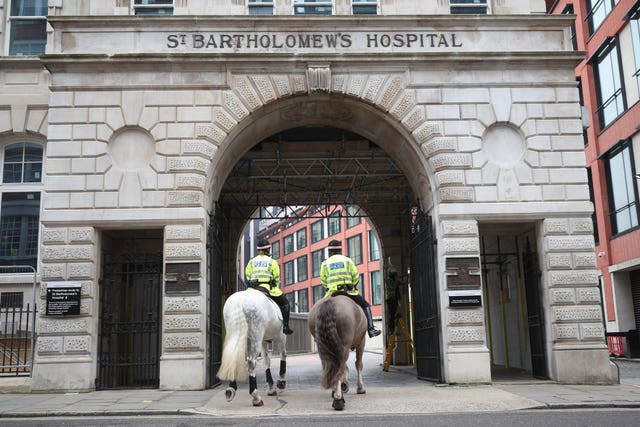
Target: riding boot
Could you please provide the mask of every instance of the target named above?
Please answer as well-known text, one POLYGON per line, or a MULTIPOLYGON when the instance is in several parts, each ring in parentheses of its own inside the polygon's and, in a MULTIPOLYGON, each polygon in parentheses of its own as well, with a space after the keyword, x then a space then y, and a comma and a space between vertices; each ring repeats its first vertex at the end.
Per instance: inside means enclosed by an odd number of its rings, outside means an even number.
POLYGON ((289 320, 290 314, 288 309, 284 309, 282 310, 283 320, 283 333, 287 335, 291 335, 294 331, 289 328, 289 320))
POLYGON ((374 323, 373 325, 373 320, 370 307, 365 307, 367 308, 363 308, 367 321, 367 325, 368 335, 372 338, 381 334, 381 331, 375 328, 374 323))

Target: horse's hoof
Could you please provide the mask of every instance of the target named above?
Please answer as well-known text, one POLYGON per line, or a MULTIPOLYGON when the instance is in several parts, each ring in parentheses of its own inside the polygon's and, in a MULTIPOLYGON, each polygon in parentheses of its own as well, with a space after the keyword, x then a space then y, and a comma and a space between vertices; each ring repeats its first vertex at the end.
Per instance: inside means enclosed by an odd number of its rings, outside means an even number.
POLYGON ((277 391, 275 390, 271 391, 268 391, 267 394, 269 396, 275 396, 277 395, 277 391))
POLYGON ((341 385, 341 389, 343 393, 347 393, 349 390, 349 385, 346 383, 342 383, 341 385))
POLYGON ((261 400, 257 402, 253 402, 253 406, 256 407, 260 407, 264 405, 264 402, 261 400))
POLYGON ((286 385, 286 381, 284 380, 278 380, 276 385, 278 389, 282 389, 281 390, 285 389, 286 385))
POLYGON ((225 395, 227 402, 229 402, 233 400, 235 396, 236 392, 236 391, 234 388, 230 387, 226 389, 225 394, 225 395))
POLYGON ((342 399, 334 399, 332 405, 333 409, 338 410, 343 410, 345 406, 345 401, 342 397, 342 399))
POLYGON ((364 389, 358 389, 357 392, 357 394, 366 394, 366 390, 364 389))

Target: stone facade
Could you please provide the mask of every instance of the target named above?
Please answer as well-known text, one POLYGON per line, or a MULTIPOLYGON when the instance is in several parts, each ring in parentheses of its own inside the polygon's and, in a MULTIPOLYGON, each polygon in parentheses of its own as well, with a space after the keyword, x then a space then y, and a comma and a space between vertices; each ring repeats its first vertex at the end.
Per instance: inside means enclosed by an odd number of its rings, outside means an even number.
MULTIPOLYGON (((40 315, 33 381, 35 390, 90 390, 96 376, 99 257, 101 229, 162 227, 164 262, 196 262, 206 271, 206 227, 213 204, 232 166, 255 141, 293 124, 330 123, 369 137, 397 159, 417 197, 435 220, 438 240, 439 282, 444 380, 451 383, 491 382, 490 360, 482 308, 450 309, 446 300, 446 258, 480 256, 479 224, 494 221, 537 223, 537 246, 542 272, 543 295, 547 324, 547 357, 551 379, 572 383, 616 381, 604 343, 590 221, 591 212, 584 161, 580 109, 572 69, 580 57, 573 53, 566 33, 570 20, 560 17, 487 16, 480 20, 446 16, 380 18, 370 22, 279 17, 264 23, 257 18, 237 17, 232 19, 179 17, 133 22, 125 17, 109 16, 126 2, 84 10, 89 2, 50 2, 52 30, 43 59, 3 60, 17 67, 2 70, 0 127, 5 134, 34 133, 46 141, 46 152, 42 222, 41 282, 73 280, 82 281, 81 316, 63 320, 40 315), (350 34, 349 42, 336 49, 326 46, 327 34, 350 34), (224 45, 224 34, 244 34, 246 47, 224 45), (299 47, 300 35, 319 34, 318 48, 299 47), (268 35, 266 49, 252 49, 250 41, 268 35), (400 46, 386 45, 386 35, 397 35, 400 46), (434 34, 420 44, 408 34, 434 34), (296 47, 275 47, 293 35, 296 47), (201 51, 203 39, 217 45, 201 51), (85 13, 102 17, 69 17, 85 13)), ((198 295, 163 297, 160 387, 164 389, 199 389, 207 386, 207 276, 202 273, 198 295)), ((494 2, 496 10, 514 3, 518 13, 542 12, 540 2, 494 2), (521 10, 523 3, 538 5, 531 10, 521 10)), ((438 13, 448 2, 413 2, 408 10, 417 13, 438 13), (414 9, 428 3, 434 10, 414 9)), ((208 2, 176 2, 175 14, 186 8, 191 14, 208 2)), ((397 1, 380 1, 380 8, 401 15, 397 1)), ((286 1, 276 1, 276 9, 284 11, 286 1)), ((347 2, 336 2, 337 10, 347 2)))

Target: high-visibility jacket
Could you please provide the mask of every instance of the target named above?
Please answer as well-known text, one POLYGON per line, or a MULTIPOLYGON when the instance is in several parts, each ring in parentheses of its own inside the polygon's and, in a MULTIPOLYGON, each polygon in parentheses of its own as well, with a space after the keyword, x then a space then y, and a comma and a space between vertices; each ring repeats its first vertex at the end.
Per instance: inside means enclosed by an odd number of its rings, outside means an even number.
POLYGON ((337 291, 343 291, 350 295, 358 295, 359 274, 354 262, 348 257, 340 254, 336 254, 331 256, 322 263, 320 271, 320 277, 322 286, 326 289, 326 296, 330 296, 337 291))
POLYGON ((259 254, 248 262, 245 268, 245 280, 249 282, 254 281, 260 286, 268 290, 270 294, 275 297, 282 295, 282 292, 280 288, 280 269, 278 263, 269 256, 264 254, 259 254))

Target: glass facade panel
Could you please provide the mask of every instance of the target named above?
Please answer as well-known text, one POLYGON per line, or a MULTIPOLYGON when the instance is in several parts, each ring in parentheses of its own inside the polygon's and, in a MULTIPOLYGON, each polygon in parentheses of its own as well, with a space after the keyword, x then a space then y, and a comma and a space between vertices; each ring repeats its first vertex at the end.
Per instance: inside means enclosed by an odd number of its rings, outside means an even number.
POLYGON ((299 282, 307 280, 308 276, 308 265, 307 256, 305 255, 300 257, 299 256, 296 260, 297 268, 297 282, 299 282))
POLYGON ((40 144, 26 143, 17 143, 6 146, 4 151, 3 178, 3 183, 10 183, 41 182, 42 174, 43 148, 40 144))
POLYGON ((372 298, 371 301, 373 305, 379 305, 383 302, 382 280, 382 276, 380 271, 372 271, 370 273, 372 298))
POLYGON ((589 28, 591 34, 597 30, 619 0, 587 0, 587 6, 589 10, 588 18, 589 28))
POLYGON ((325 220, 321 219, 311 224, 311 243, 315 243, 321 241, 324 237, 324 221, 325 220))
POLYGON ((369 231, 369 261, 379 260, 381 256, 379 242, 377 234, 373 231, 369 231))
POLYGON ((635 179, 635 173, 631 145, 628 141, 616 148, 609 154, 607 166, 609 191, 609 200, 612 230, 614 234, 620 233, 638 226, 638 206, 635 179))
POLYGON ((134 11, 135 15, 173 15, 173 0, 135 0, 134 5, 134 11))
POLYGON ((488 14, 488 7, 487 0, 450 0, 450 10, 451 14, 488 14))
POLYGON ((312 287, 313 295, 313 302, 314 304, 324 297, 325 291, 325 290, 322 285, 317 285, 312 287))
POLYGON ((634 76, 635 76, 637 83, 638 93, 640 96, 640 5, 635 12, 631 15, 630 22, 631 31, 633 47, 635 64, 634 76))
POLYGON ((596 57, 594 65, 596 78, 596 86, 598 97, 598 113, 601 129, 605 128, 619 116, 625 109, 626 103, 622 86, 621 68, 619 58, 618 48, 615 39, 612 39, 602 50, 596 57))
POLYGON ((298 250, 307 246, 307 230, 308 229, 305 228, 301 229, 296 232, 296 236, 297 250, 298 250))
POLYGON ((292 234, 285 236, 283 239, 283 255, 287 255, 293 252, 294 250, 294 238, 293 234, 292 234))
POLYGON ((341 221, 340 212, 338 212, 331 214, 331 215, 328 219, 328 235, 331 236, 337 234, 341 231, 341 221))
POLYGON ((357 235, 347 239, 347 245, 348 253, 347 255, 352 259, 355 264, 362 264, 363 261, 361 235, 357 235))
POLYGON ((313 252, 312 253, 312 277, 319 277, 320 275, 320 269, 322 262, 324 259, 324 250, 318 250, 313 252))
POLYGON ((284 264, 284 283, 285 285, 289 285, 294 283, 294 261, 289 261, 284 264))
POLYGON ((298 291, 297 290, 298 301, 297 312, 308 312, 309 310, 309 306, 308 289, 305 288, 298 291))
POLYGON ((250 15, 273 15, 273 0, 249 0, 248 9, 250 15))
POLYGON ((329 0, 294 0, 294 13, 297 15, 303 14, 306 15, 331 15, 332 11, 333 1, 329 0))
POLYGON ((352 0, 352 11, 353 15, 364 14, 377 14, 378 2, 377 0, 352 0))
POLYGON ((271 255, 273 259, 278 259, 280 256, 280 242, 279 240, 272 243, 271 251, 271 255))

